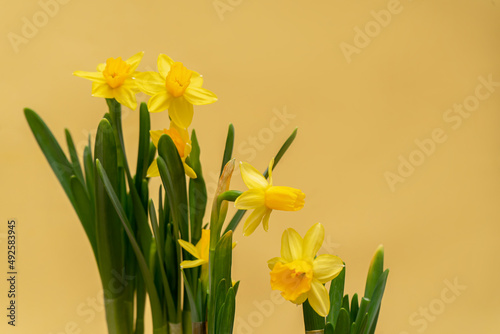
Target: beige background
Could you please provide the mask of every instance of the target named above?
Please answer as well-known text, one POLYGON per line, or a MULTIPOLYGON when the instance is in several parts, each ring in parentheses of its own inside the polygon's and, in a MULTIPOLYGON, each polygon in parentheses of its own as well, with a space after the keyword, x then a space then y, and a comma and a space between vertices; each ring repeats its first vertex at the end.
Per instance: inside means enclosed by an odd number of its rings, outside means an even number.
MULTIPOLYGON (((227 124, 233 122, 237 135, 236 158, 249 161, 262 170, 295 126, 299 127, 298 139, 275 172, 275 184, 299 187, 307 194, 305 209, 297 213, 274 212, 268 234, 259 229, 251 238, 244 238, 238 229, 234 263, 234 277, 242 280, 237 307, 236 333, 302 333, 301 309, 272 297, 266 260, 278 255, 281 232, 291 226, 303 234, 314 222, 322 222, 328 230, 324 250, 341 256, 348 265, 347 293, 362 292, 370 256, 380 242, 386 246, 386 263, 391 269, 377 334, 498 333, 499 230, 500 170, 500 87, 478 88, 481 101, 474 98, 481 77, 500 83, 500 3, 496 0, 312 1, 219 0, 215 5, 225 5, 225 12, 216 11, 213 0, 183 1, 99 1, 65 0, 47 16, 36 0, 4 2, 0 17, 2 111, 0 115, 1 171, 1 234, 5 233, 7 218, 17 218, 19 237, 18 327, 9 329, 2 310, 0 332, 32 334, 106 333, 103 311, 91 307, 101 288, 91 251, 74 211, 36 144, 22 113, 22 107, 31 107, 43 117, 61 142, 65 127, 71 130, 79 149, 106 109, 104 101, 90 96, 90 83, 70 75, 75 70, 93 70, 108 57, 128 57, 139 51, 147 52, 139 70, 154 70, 158 53, 165 53, 205 75, 205 87, 217 93, 218 103, 196 108, 194 124, 201 142, 205 176, 212 187, 220 163, 227 124), (386 179, 387 172, 398 173, 400 156, 420 164, 391 187, 386 179), (432 154, 423 157, 415 141, 429 141, 435 128, 441 132, 432 154), (446 112, 455 105, 480 101, 467 119, 446 112), (371 14, 389 8, 396 12, 382 28, 371 14), (22 27, 35 16, 40 27, 31 32, 22 27), (356 36, 356 29, 370 29, 370 42, 356 36), (357 52, 346 57, 340 48, 359 46, 357 52), (24 33, 27 38, 19 45, 9 40, 24 33), (454 293, 446 289, 454 281, 462 288, 454 293), (282 120, 275 115, 290 115, 282 120)), ((125 112, 124 126, 129 157, 136 155, 138 112, 125 112)), ((6 310, 5 234, 1 238, 0 309, 6 310)), ((153 128, 165 127, 167 114, 152 115, 153 128)), ((241 179, 235 176, 232 188, 243 189, 241 179)))

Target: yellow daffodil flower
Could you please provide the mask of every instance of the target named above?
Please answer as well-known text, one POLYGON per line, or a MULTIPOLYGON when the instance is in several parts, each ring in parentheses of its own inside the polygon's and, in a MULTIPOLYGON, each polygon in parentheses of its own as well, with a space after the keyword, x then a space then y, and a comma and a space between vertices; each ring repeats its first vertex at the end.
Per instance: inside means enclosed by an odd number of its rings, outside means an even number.
POLYGON ((287 211, 297 211, 303 208, 304 204, 305 195, 301 190, 289 187, 279 186, 273 186, 272 175, 272 171, 274 159, 270 162, 269 169, 269 182, 265 179, 263 175, 252 166, 245 162, 240 162, 240 169, 243 180, 249 189, 242 194, 235 202, 235 207, 242 210, 255 209, 245 222, 243 229, 244 235, 251 235, 263 220, 263 230, 268 231, 269 218, 273 209, 287 211))
POLYGON ((268 265, 271 270, 271 286, 273 290, 279 290, 284 298, 296 304, 301 304, 308 300, 314 311, 324 318, 328 314, 330 307, 329 294, 324 284, 338 276, 344 266, 343 261, 338 257, 333 255, 327 254, 316 256, 316 254, 321 247, 324 239, 324 228, 319 222, 310 228, 303 239, 294 229, 290 228, 283 232, 281 248, 281 257, 277 257, 268 261, 268 265))
POLYGON ((139 64, 143 56, 144 52, 140 52, 124 61, 121 57, 115 58, 108 58, 106 64, 102 63, 97 66, 97 72, 74 71, 73 75, 84 78, 92 81, 92 95, 98 97, 116 99, 120 104, 124 105, 133 110, 137 108, 137 103, 135 94, 140 91, 137 85, 137 82, 134 78, 140 73, 135 71, 139 64))
POLYGON ((201 75, 195 71, 189 70, 180 62, 175 62, 166 55, 162 54, 158 58, 158 67, 159 73, 155 72, 143 72, 138 76, 140 89, 145 93, 152 96, 148 102, 148 108, 150 112, 159 112, 167 110, 172 121, 182 128, 188 128, 192 121, 194 112, 193 105, 203 105, 212 103, 218 100, 216 96, 212 91, 202 88, 203 80, 201 75))
MULTIPOLYGON (((161 136, 165 134, 169 135, 172 139, 176 147, 183 164, 186 175, 193 179, 198 178, 195 172, 185 161, 190 153, 192 148, 191 143, 187 129, 182 129, 175 125, 175 123, 171 123, 170 129, 158 130, 154 130, 150 131, 150 135, 153 143, 158 148, 158 143, 161 136)), ((160 175, 156 159, 152 163, 148 169, 147 174, 148 177, 155 177, 160 175)))
MULTIPOLYGON (((202 280, 208 278, 209 249, 210 243, 210 230, 203 229, 201 238, 195 246, 188 242, 181 239, 177 239, 181 247, 193 256, 195 257, 195 260, 185 260, 180 263, 181 268, 192 268, 202 266, 202 275, 201 273, 202 280)), ((232 243, 232 248, 236 247, 236 242, 232 243)))

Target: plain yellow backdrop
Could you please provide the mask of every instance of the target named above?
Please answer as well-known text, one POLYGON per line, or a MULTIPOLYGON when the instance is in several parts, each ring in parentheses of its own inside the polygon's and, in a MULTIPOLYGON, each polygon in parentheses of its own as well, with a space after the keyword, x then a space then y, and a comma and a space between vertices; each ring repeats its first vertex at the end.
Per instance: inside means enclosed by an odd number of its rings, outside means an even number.
MULTIPOLYGON (((26 106, 38 111, 60 141, 64 143, 64 127, 70 130, 80 151, 106 109, 104 100, 90 96, 90 82, 70 75, 76 70, 92 71, 109 57, 128 57, 140 51, 146 52, 139 70, 155 70, 157 55, 164 53, 205 75, 205 87, 215 92, 220 100, 213 105, 196 107, 193 125, 201 142, 204 173, 211 193, 220 164, 227 126, 231 121, 236 129, 235 158, 248 161, 262 171, 295 126, 299 128, 298 138, 274 173, 274 183, 300 188, 307 194, 305 208, 298 213, 273 212, 268 234, 261 229, 247 239, 237 229, 233 277, 242 281, 237 301, 236 333, 303 333, 301 309, 271 293, 267 260, 278 255, 282 230, 291 226, 303 234, 315 221, 324 223, 327 237, 322 251, 337 254, 347 263, 347 293, 363 292, 366 273, 372 253, 381 242, 386 248, 386 265, 391 269, 378 327, 378 334, 498 333, 499 232, 500 170, 500 2, 496 0, 261 1, 256 0, 138 1, 28 0, 2 3, 0 49, 2 110, 0 114, 1 171, 0 278, 1 333, 35 334, 106 333, 104 314, 98 303, 100 285, 91 250, 77 218, 27 126, 22 110, 26 106), (18 219, 18 327, 6 326, 6 227, 8 218, 18 219)), ((124 128, 129 158, 137 152, 138 111, 124 110, 124 128)), ((153 128, 166 127, 167 113, 152 114, 153 128)), ((237 174, 231 188, 245 189, 237 174)), ((152 191, 160 184, 153 180, 152 191)))

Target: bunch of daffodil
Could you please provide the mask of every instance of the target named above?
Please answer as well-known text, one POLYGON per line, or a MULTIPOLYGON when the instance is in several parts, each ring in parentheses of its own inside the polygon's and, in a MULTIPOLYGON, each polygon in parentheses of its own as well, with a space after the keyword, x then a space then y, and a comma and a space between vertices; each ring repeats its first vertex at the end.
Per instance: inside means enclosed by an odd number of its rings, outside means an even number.
MULTIPOLYGON (((234 232, 248 209, 252 210, 243 227, 243 234, 249 236, 262 223, 264 230, 268 230, 272 210, 297 211, 303 208, 305 196, 300 189, 273 185, 273 169, 296 137, 297 130, 288 138, 263 174, 246 162, 241 162, 240 169, 247 191, 231 190, 230 183, 234 168, 234 126, 229 126, 219 179, 207 226, 205 215, 208 197, 200 159, 201 150, 195 130, 189 130, 194 116, 194 106, 217 102, 216 95, 203 87, 203 76, 161 53, 158 58, 158 72, 137 72, 143 53, 139 52, 126 60, 111 57, 97 67, 97 72, 75 71, 75 75, 92 81, 92 96, 105 98, 109 110, 99 122, 93 147, 90 138, 80 161, 70 132, 66 130, 69 159, 43 120, 33 110, 25 109, 25 116, 38 143, 73 206, 86 234, 95 257, 104 291, 106 318, 109 334, 144 334, 146 299, 150 304, 153 334, 229 334, 233 332, 238 282, 233 282, 231 273, 234 232), (151 96, 147 104, 143 102, 139 109, 139 140, 135 175, 131 169, 127 157, 121 119, 122 104, 134 111, 137 107, 136 95, 141 91, 151 96), (167 110, 171 121, 168 129, 152 130, 150 114, 167 110), (150 196, 149 179, 160 175, 161 183, 156 203, 150 196), (114 285, 118 273, 135 279, 118 288, 114 285), (226 225, 228 202, 233 202, 238 211, 226 225)), ((291 227, 283 233, 281 256, 269 261, 272 289, 280 290, 283 297, 296 304, 304 304, 305 330, 318 329, 343 334, 340 328, 354 328, 356 334, 373 334, 387 275, 381 273, 381 253, 372 260, 365 296, 360 305, 358 314, 347 314, 348 303, 335 299, 343 296, 343 262, 334 255, 316 255, 324 239, 324 228, 316 223, 303 238, 291 227), (333 279, 329 295, 324 285, 333 279), (356 315, 356 323, 349 322, 356 315)))

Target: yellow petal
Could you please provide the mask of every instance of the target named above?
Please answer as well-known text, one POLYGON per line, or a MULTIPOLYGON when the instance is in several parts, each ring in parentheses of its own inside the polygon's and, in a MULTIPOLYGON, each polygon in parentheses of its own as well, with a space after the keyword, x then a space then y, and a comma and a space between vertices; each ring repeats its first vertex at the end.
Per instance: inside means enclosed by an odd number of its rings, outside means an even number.
POLYGON ((264 206, 265 200, 265 192, 260 189, 249 189, 242 194, 236 199, 235 203, 235 207, 241 210, 247 210, 256 208, 264 206))
POLYGON ((113 90, 107 83, 103 83, 93 82, 92 85, 92 96, 106 98, 114 98, 114 94, 113 90))
POLYGON ((271 209, 268 209, 266 213, 263 218, 263 227, 266 232, 268 231, 269 225, 269 221, 270 215, 272 211, 271 209))
POLYGON ((293 303, 297 305, 302 304, 307 300, 308 294, 309 293, 304 293, 300 295, 296 300, 292 301, 293 303))
POLYGON ((289 228, 284 231, 282 236, 281 245, 281 255, 286 261, 291 262, 295 260, 300 259, 302 255, 302 245, 303 241, 301 236, 293 228, 289 228))
POLYGON ((158 147, 158 143, 160 138, 163 134, 165 134, 164 130, 150 130, 150 136, 155 147, 158 147))
POLYGON ((313 262, 313 268, 314 278, 318 279, 323 284, 337 277, 344 267, 343 261, 339 257, 332 255, 328 254, 324 254, 315 258, 313 262))
POLYGON ((266 212, 266 208, 264 207, 257 207, 252 213, 246 220, 243 228, 243 232, 244 236, 248 236, 252 234, 259 225, 262 219, 266 212))
POLYGON ((203 83, 203 77, 198 73, 194 71, 192 71, 192 75, 190 81, 191 81, 190 86, 191 87, 202 87, 203 83))
POLYGON ((145 52, 140 52, 127 59, 125 62, 131 66, 129 71, 131 72, 131 73, 135 71, 143 57, 144 53, 145 52))
POLYGON ((161 74, 163 78, 166 78, 170 70, 171 66, 174 62, 171 58, 164 54, 160 54, 158 58, 158 63, 157 61, 158 69, 159 73, 161 74))
POLYGON ((159 169, 158 170, 157 160, 155 159, 149 167, 147 171, 147 177, 151 178, 152 177, 156 177, 160 176, 159 169))
POLYGON ((171 102, 169 108, 169 115, 173 122, 179 127, 187 129, 190 125, 192 121, 194 113, 193 105, 186 100, 186 99, 182 97, 176 98, 171 98, 171 102))
POLYGON ((137 105, 136 95, 135 94, 133 90, 129 89, 128 88, 125 84, 121 86, 114 89, 114 96, 117 101, 121 104, 128 107, 129 109, 134 110, 136 109, 137 105))
POLYGON ((160 92, 165 91, 166 93, 165 82, 165 78, 162 78, 160 74, 156 72, 136 72, 133 74, 136 83, 140 91, 152 96, 160 92))
POLYGON ((286 262, 283 258, 279 257, 276 257, 269 260, 268 261, 268 266, 270 270, 273 270, 274 266, 277 262, 286 263, 286 262))
POLYGON ((187 176, 191 178, 192 179, 196 179, 197 177, 197 176, 194 170, 188 165, 184 162, 183 161, 184 170, 187 176))
POLYGON ((217 100, 217 96, 212 92, 206 89, 198 87, 191 87, 191 84, 186 90, 184 93, 184 97, 185 97, 187 101, 194 105, 204 105, 216 102, 217 100))
POLYGON ((103 72, 91 72, 79 71, 75 71, 73 74, 73 75, 96 82, 102 83, 106 83, 106 82, 102 73, 103 72))
POLYGON ((149 112, 159 112, 167 110, 172 100, 166 90, 158 93, 154 95, 150 98, 148 102, 148 106, 149 112))
POLYGON ((310 304, 317 314, 323 317, 326 317, 329 311, 330 307, 330 302, 328 292, 324 285, 314 278, 311 283, 311 288, 308 294, 308 300, 310 304))
POLYGON ((181 239, 178 239, 178 241, 181 247, 196 258, 198 259, 202 257, 201 256, 198 251, 196 247, 192 244, 188 242, 181 239))
POLYGON ((317 223, 311 227, 306 234, 304 238, 303 247, 303 251, 302 256, 307 259, 314 259, 323 242, 324 238, 324 233, 325 233, 323 225, 319 223, 317 223))
POLYGON ((248 163, 244 162, 240 162, 240 169, 243 181, 249 189, 263 189, 267 188, 269 184, 260 172, 259 172, 252 166, 248 163))
POLYGON ((181 268, 191 268, 200 266, 204 264, 208 263, 208 262, 202 259, 198 259, 196 260, 186 260, 181 262, 180 265, 181 268))

